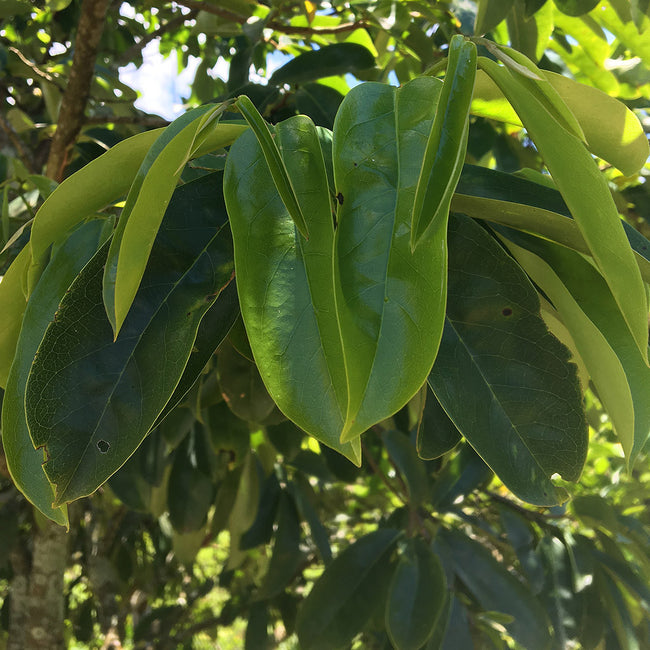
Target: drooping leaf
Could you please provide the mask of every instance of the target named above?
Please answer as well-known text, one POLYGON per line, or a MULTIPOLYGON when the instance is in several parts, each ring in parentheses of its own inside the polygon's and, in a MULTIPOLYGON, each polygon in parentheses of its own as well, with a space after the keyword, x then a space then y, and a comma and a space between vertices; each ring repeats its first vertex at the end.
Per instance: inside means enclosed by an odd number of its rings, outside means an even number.
MULTIPOLYGON (((225 109, 225 104, 200 107, 183 115, 170 125, 153 144, 139 168, 129 192, 110 247, 104 271, 103 292, 106 311, 116 338, 130 309, 139 287, 160 225, 181 173, 185 165, 197 152, 210 133, 223 135, 219 130, 218 120, 225 109)), ((220 146, 231 143, 231 131, 226 126, 226 135, 220 146)))
POLYGON ((90 494, 126 461, 150 429, 174 391, 186 365, 202 317, 232 277, 232 248, 224 206, 219 199, 220 174, 186 184, 176 192, 167 211, 133 310, 120 337, 114 343, 111 326, 104 312, 101 284, 107 250, 100 250, 86 266, 62 301, 54 322, 49 326, 32 367, 26 390, 26 408, 31 437, 36 446, 45 446, 49 458, 43 468, 55 488, 57 505, 90 494))
POLYGON ((269 568, 263 580, 257 597, 265 599, 273 597, 282 592, 293 579, 304 559, 303 554, 300 550, 301 532, 300 524, 294 503, 287 493, 283 493, 280 498, 278 513, 277 526, 269 568))
POLYGON ((575 220, 601 273, 606 280, 643 357, 647 360, 648 348, 647 307, 645 293, 642 279, 605 178, 580 140, 571 134, 545 109, 512 72, 485 58, 480 58, 479 63, 499 86, 517 112, 538 149, 575 220))
POLYGON ((578 480, 585 458, 587 445, 587 429, 582 404, 582 397, 575 367, 569 363, 569 352, 548 331, 539 314, 539 301, 536 291, 518 266, 480 226, 468 218, 456 215, 450 223, 449 296, 445 329, 439 353, 429 378, 429 384, 448 415, 468 441, 505 484, 520 498, 539 505, 552 505, 566 500, 565 491, 553 485, 549 478, 556 472, 567 480, 578 480))
POLYGON ((462 436, 442 407, 434 394, 427 386, 425 403, 417 432, 417 452, 420 458, 428 460, 440 457, 455 447, 460 441, 462 436))
POLYGON ((368 49, 361 45, 347 42, 329 45, 299 55, 274 72, 269 80, 269 84, 279 85, 288 84, 294 85, 314 81, 320 78, 341 75, 371 68, 375 65, 374 57, 368 49))
POLYGON ((440 530, 436 543, 445 545, 448 549, 446 557, 453 558, 453 570, 482 608, 502 612, 512 617, 512 622, 505 625, 508 632, 521 646, 530 650, 547 650, 551 641, 549 623, 543 608, 523 583, 510 573, 507 567, 496 560, 488 549, 459 530, 440 530))
POLYGON ((25 388, 35 354, 61 300, 77 275, 92 256, 101 242, 104 221, 94 220, 77 228, 62 245, 56 249, 28 303, 15 357, 8 379, 2 405, 2 441, 9 469, 15 484, 43 514, 62 525, 67 525, 67 508, 53 507, 54 491, 43 470, 44 455, 42 450, 34 448, 28 429, 24 401, 25 388))
POLYGON ((357 633, 361 631, 375 609, 384 605, 383 601, 391 576, 393 567, 390 561, 390 556, 401 533, 392 529, 380 529, 359 539, 342 552, 326 569, 302 604, 298 614, 296 629, 301 646, 305 650, 333 650, 346 647, 357 633))
POLYGON ((599 0, 553 0, 555 5, 561 12, 570 16, 580 16, 588 13, 594 9, 599 4, 599 0))
POLYGON ((358 86, 347 95, 337 115, 334 131, 333 154, 335 183, 340 202, 337 212, 338 225, 335 238, 335 256, 336 304, 340 326, 348 391, 347 414, 341 439, 353 439, 375 423, 392 415, 413 397, 423 384, 437 351, 443 323, 446 294, 446 223, 444 219, 434 223, 415 251, 411 253, 410 230, 413 202, 441 82, 427 78, 417 78, 397 90, 385 85, 369 83, 358 86))
POLYGON ((399 650, 419 650, 433 633, 439 619, 444 613, 447 597, 445 576, 439 561, 430 545, 419 538, 407 541, 398 562, 391 583, 386 608, 386 627, 392 643, 399 650))

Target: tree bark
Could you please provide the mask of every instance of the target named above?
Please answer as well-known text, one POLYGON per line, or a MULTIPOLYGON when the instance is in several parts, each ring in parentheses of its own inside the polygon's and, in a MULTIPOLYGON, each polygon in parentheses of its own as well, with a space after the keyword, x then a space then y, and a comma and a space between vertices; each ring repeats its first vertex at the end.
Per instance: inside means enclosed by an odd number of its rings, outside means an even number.
POLYGON ((84 113, 89 96, 99 44, 103 32, 106 14, 112 0, 83 0, 80 19, 77 31, 72 66, 66 89, 63 95, 56 130, 54 134, 46 167, 46 175, 59 182, 63 179, 69 156, 69 152, 83 124, 84 113))

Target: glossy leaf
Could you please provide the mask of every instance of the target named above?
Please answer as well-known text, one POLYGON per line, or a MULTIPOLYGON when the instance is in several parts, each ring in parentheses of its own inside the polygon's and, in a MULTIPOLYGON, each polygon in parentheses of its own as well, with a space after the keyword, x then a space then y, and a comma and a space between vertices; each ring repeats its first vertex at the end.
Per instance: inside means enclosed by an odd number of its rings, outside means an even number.
MULTIPOLYGON (((569 331, 580 355, 585 364, 605 409, 609 415, 628 459, 634 446, 635 432, 635 421, 633 401, 625 371, 618 357, 603 334, 582 310, 579 304, 549 263, 526 248, 531 248, 540 252, 547 252, 551 260, 555 257, 563 260, 566 271, 570 273, 571 261, 580 266, 587 263, 582 257, 544 241, 529 237, 518 238, 526 249, 508 241, 508 248, 530 277, 545 293, 558 311, 569 331)), ((594 284, 585 287, 586 291, 593 290, 594 284)), ((609 292, 597 282, 598 289, 609 292)))
POLYGON ((449 549, 447 557, 453 558, 453 569, 455 573, 482 608, 501 612, 512 616, 512 622, 506 625, 508 633, 523 647, 528 650, 545 649, 549 647, 551 639, 548 620, 543 609, 524 584, 513 575, 504 564, 499 563, 483 545, 471 539, 460 530, 444 530, 439 533, 439 541, 449 549))
POLYGON ((518 266, 480 226, 467 217, 456 216, 450 224, 449 296, 445 329, 439 353, 428 383, 445 410, 466 439, 506 485, 523 500, 539 505, 553 505, 566 500, 566 491, 553 485, 549 478, 556 472, 567 480, 578 480, 585 459, 587 444, 587 428, 582 407, 582 397, 575 367, 569 363, 569 352, 548 331, 539 314, 539 301, 536 291, 518 266), (471 263, 472 274, 465 272, 471 263))
POLYGON ((439 619, 444 613, 447 598, 445 576, 439 561, 429 545, 418 537, 407 542, 398 562, 391 583, 386 608, 386 627, 392 643, 399 650, 419 650, 433 633, 439 619))
MULTIPOLYGON (((160 225, 181 173, 186 163, 194 156, 210 132, 219 133, 217 123, 226 106, 221 104, 214 106, 205 106, 186 113, 166 128, 149 150, 138 171, 129 192, 110 247, 104 272, 103 289, 105 308, 116 338, 130 309, 139 287, 160 225)), ((231 132, 226 126, 226 134, 219 146, 231 143, 231 132)))
POLYGON ((436 221, 413 253, 410 246, 410 227, 413 201, 441 83, 428 78, 418 78, 398 90, 382 84, 367 83, 352 89, 341 105, 334 128, 333 157, 336 189, 343 201, 338 208, 334 263, 337 309, 342 341, 348 390, 347 413, 341 439, 353 439, 375 423, 392 415, 415 395, 423 383, 437 352, 444 317, 447 255, 445 220, 436 221))
POLYGON ((17 352, 8 379, 2 405, 2 442, 9 470, 15 484, 44 515, 62 525, 67 525, 67 508, 53 507, 54 491, 42 468, 45 457, 42 449, 35 449, 28 430, 24 401, 25 389, 34 356, 62 298, 70 285, 100 244, 104 222, 95 220, 76 229, 64 243, 56 249, 27 305, 23 326, 18 343, 17 352))
POLYGON ((316 50, 303 53, 294 58, 273 73, 268 84, 282 85, 287 84, 295 85, 313 81, 325 77, 341 75, 371 68, 376 64, 371 52, 363 46, 355 43, 338 43, 324 46, 316 50))
POLYGON ((339 443, 345 415, 346 386, 334 297, 331 266, 322 262, 332 258, 334 232, 327 178, 319 143, 313 125, 306 118, 297 117, 277 125, 276 132, 288 165, 301 171, 293 180, 296 193, 304 208, 310 239, 306 240, 299 234, 275 187, 259 144, 252 132, 241 136, 230 150, 225 171, 224 189, 233 235, 241 311, 257 366, 270 395, 286 416, 322 442, 340 451, 356 463, 360 463, 360 444, 339 443))
POLYGON ((116 342, 104 311, 101 284, 107 250, 98 252, 79 275, 66 295, 40 346, 27 383, 26 406, 31 437, 36 446, 45 446, 49 458, 43 468, 55 488, 57 505, 90 494, 126 461, 150 429, 172 394, 184 370, 202 317, 232 277, 232 253, 224 206, 219 201, 219 175, 208 176, 180 188, 170 203, 132 313, 116 342), (141 384, 141 376, 156 378, 154 383, 141 384))
POLYGON ((480 58, 480 64, 499 86, 520 116, 546 164, 558 188, 566 202, 578 226, 601 273, 607 282, 643 356, 647 361, 648 332, 647 327, 647 305, 643 283, 606 180, 596 165, 588 151, 578 139, 566 131, 535 99, 515 75, 488 59, 480 58))
POLYGON ((392 573, 392 567, 389 558, 401 533, 392 529, 380 529, 359 539, 337 556, 317 581, 300 608, 296 625, 296 629, 301 646, 305 650, 334 650, 347 647, 354 636, 360 632, 376 608, 383 605, 382 601, 392 573))
POLYGON ((451 197, 456 187, 465 159, 469 126, 468 120, 476 70, 476 45, 457 34, 452 38, 449 46, 448 65, 435 116, 428 138, 413 204, 411 224, 411 247, 413 251, 433 222, 446 225, 451 197))

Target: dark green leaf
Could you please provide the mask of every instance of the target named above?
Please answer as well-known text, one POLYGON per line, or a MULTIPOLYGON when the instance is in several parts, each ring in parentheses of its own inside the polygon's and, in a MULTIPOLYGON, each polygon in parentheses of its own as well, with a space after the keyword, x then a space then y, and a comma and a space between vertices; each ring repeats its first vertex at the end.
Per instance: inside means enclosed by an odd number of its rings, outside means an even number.
POLYGON ((43 451, 35 449, 28 429, 24 403, 25 388, 35 354, 62 298, 70 285, 101 243, 105 222, 96 220, 77 228, 54 253, 30 299, 26 309, 16 355, 10 371, 3 400, 2 413, 2 440, 9 470, 16 485, 43 514, 63 525, 67 524, 66 510, 52 507, 54 492, 42 469, 44 458, 43 451))
POLYGON ((273 473, 263 480, 260 491, 258 508, 255 520, 250 528, 241 536, 239 548, 245 550, 253 548, 260 545, 269 543, 273 534, 273 527, 275 520, 281 493, 280 486, 276 476, 273 473))
POLYGON ((475 646, 470 631, 470 626, 466 609, 457 597, 452 595, 450 598, 450 607, 449 618, 441 645, 431 648, 428 645, 426 650, 438 650, 438 648, 445 650, 474 650, 475 646))
POLYGON ((399 650, 419 650, 433 633, 439 619, 444 612, 447 597, 445 576, 438 559, 429 545, 418 537, 406 543, 397 565, 392 579, 387 602, 386 615, 386 626, 393 645, 399 650))
POLYGON ((575 366, 569 363, 569 351, 550 334, 540 316, 538 295, 520 268, 480 226, 466 217, 457 216, 450 224, 449 294, 445 330, 439 353, 428 382, 445 410, 468 441, 508 487, 520 498, 539 505, 553 505, 566 500, 566 492, 552 484, 549 477, 557 472, 567 480, 578 480, 586 455, 587 428, 582 405, 582 397, 575 366), (473 273, 466 273, 469 264, 473 273))
POLYGON ((570 16, 581 16, 590 12, 599 4, 599 0, 553 0, 555 5, 561 12, 570 16))
POLYGON ((367 48, 355 43, 339 43, 322 47, 318 50, 307 52, 296 57, 274 72, 269 80, 269 84, 279 85, 288 84, 302 84, 321 78, 355 72, 373 67, 375 62, 372 54, 367 48))
POLYGON ((285 491, 280 497, 278 513, 277 526, 273 548, 268 570, 264 578, 257 598, 266 599, 275 596, 285 589, 290 582, 294 579, 304 559, 303 554, 300 550, 301 532, 300 523, 293 501, 285 491))
POLYGON ((263 602, 257 602, 252 605, 249 614, 245 637, 245 650, 265 650, 271 647, 271 639, 268 633, 269 616, 268 615, 268 605, 263 602))
POLYGON ((321 126, 329 129, 333 128, 334 120, 340 104, 343 99, 343 95, 331 87, 315 83, 308 83, 298 89, 295 95, 296 107, 300 113, 308 115, 314 122, 317 126, 321 126))
POLYGON ((425 466, 418 456, 414 445, 408 435, 396 430, 390 430, 381 435, 389 455, 400 473, 407 487, 410 506, 416 508, 422 505, 427 500, 428 484, 425 466))
POLYGON ((509 634, 527 650, 545 649, 549 646, 551 639, 548 620, 542 607, 525 586, 509 572, 508 568, 496 560, 487 548, 477 542, 472 540, 459 530, 444 530, 439 533, 438 541, 448 547, 447 557, 453 557, 454 572, 483 609, 490 611, 495 610, 512 616, 512 622, 506 625, 509 634))
POLYGON ((382 602, 393 569, 390 556, 401 533, 391 529, 380 529, 359 539, 339 555, 327 568, 303 603, 297 618, 297 633, 303 650, 334 650, 348 646, 355 635, 360 632, 374 611, 382 602))
POLYGON ((474 31, 475 35, 482 35, 494 29, 507 15, 513 5, 514 0, 479 0, 478 5, 478 11, 476 17, 474 31))
POLYGON ((417 451, 420 458, 428 460, 440 457, 455 447, 460 441, 462 437, 459 431, 442 407, 433 392, 427 387, 424 409, 417 429, 417 451))
POLYGON ((201 318, 232 277, 232 248, 224 206, 219 197, 219 175, 210 175, 181 187, 171 201, 153 249, 141 288, 120 336, 114 343, 112 329, 104 311, 101 285, 106 252, 103 248, 86 266, 64 299, 53 323, 49 326, 33 365, 26 391, 26 406, 31 435, 36 444, 47 447, 48 459, 43 468, 56 489, 56 503, 61 504, 91 493, 122 465, 142 441, 173 393, 187 363, 201 318), (155 383, 142 384, 142 377, 155 378, 155 383))

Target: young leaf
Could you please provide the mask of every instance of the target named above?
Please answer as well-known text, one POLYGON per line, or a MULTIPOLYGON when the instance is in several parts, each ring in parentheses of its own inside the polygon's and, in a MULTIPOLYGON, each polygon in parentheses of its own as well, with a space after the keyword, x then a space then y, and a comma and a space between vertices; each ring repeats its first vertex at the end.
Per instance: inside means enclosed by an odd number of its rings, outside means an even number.
POLYGON ((479 63, 498 85, 516 110, 536 145, 577 224, 601 273, 609 286, 642 355, 647 362, 648 344, 647 303, 642 279, 606 181, 585 146, 561 126, 511 72, 488 59, 480 58, 479 63))
MULTIPOLYGON (((133 182, 111 244, 104 272, 103 291, 106 312, 117 337, 140 285, 157 232, 184 166, 196 153, 201 144, 210 132, 218 132, 217 121, 226 108, 224 104, 213 106, 203 106, 187 113, 169 126, 154 144, 142 164, 133 182)), ((230 142, 230 130, 226 127, 225 145, 230 142)))
POLYGON ((62 525, 68 525, 67 508, 63 507, 53 507, 54 491, 43 470, 44 454, 42 449, 35 449, 29 434, 25 412, 24 397, 28 376, 35 354, 65 292, 99 245, 104 222, 95 220, 78 227, 61 246, 56 249, 28 303, 15 357, 7 383, 2 406, 2 441, 9 469, 15 484, 21 490, 28 500, 46 516, 62 525))
POLYGON ((296 629, 301 646, 305 650, 332 650, 347 647, 355 635, 360 632, 374 611, 384 605, 383 600, 392 572, 390 556, 402 532, 391 529, 380 529, 359 539, 342 552, 326 569, 302 604, 298 614, 296 629))
POLYGON ((450 200, 459 179, 466 153, 468 129, 468 120, 476 71, 476 45, 457 34, 450 40, 448 66, 435 117, 429 134, 413 203, 411 226, 411 249, 414 250, 432 222, 441 220, 446 223, 448 217, 450 200))
POLYGON ((391 641, 397 650, 419 650, 433 633, 440 617, 444 612, 447 599, 445 575, 438 559, 430 545, 418 537, 406 542, 391 582, 386 607, 386 627, 391 641))
POLYGON ((117 341, 113 342, 112 328, 106 318, 102 298, 102 275, 107 252, 106 246, 96 254, 73 283, 40 345, 26 388, 27 420, 35 446, 45 446, 49 457, 43 468, 56 490, 56 506, 90 494, 124 463, 138 446, 171 396, 184 370, 202 317, 232 277, 232 249, 224 206, 219 200, 220 173, 204 177, 180 188, 173 197, 160 230, 134 309, 117 341), (156 380, 145 386, 140 379, 145 375, 156 380))
POLYGON ((450 222, 449 296, 445 329, 439 353, 429 378, 429 384, 445 410, 466 439, 506 485, 521 499, 540 505, 553 505, 566 500, 566 492, 552 484, 550 477, 557 472, 567 480, 578 480, 585 459, 587 446, 587 429, 575 366, 569 363, 569 352, 548 331, 539 314, 539 300, 535 289, 522 271, 485 230, 469 218, 456 215, 450 222), (467 273, 468 260, 472 260, 472 274, 467 273))

